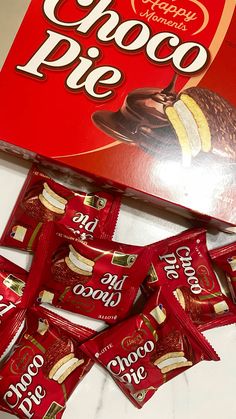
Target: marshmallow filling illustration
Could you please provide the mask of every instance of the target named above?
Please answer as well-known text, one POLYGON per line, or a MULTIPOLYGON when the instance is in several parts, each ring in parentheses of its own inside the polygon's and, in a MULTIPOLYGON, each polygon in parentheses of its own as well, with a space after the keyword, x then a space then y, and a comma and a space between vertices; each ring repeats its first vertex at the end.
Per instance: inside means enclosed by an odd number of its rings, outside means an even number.
POLYGON ((78 268, 82 270, 87 272, 88 274, 92 273, 93 269, 93 267, 88 265, 89 264, 84 263, 82 260, 78 259, 72 251, 70 251, 69 256, 70 261, 78 268))
POLYGON ((65 379, 69 374, 73 372, 76 368, 84 362, 84 360, 80 360, 80 362, 77 358, 73 357, 74 358, 70 359, 64 364, 60 367, 59 368, 53 376, 52 379, 55 381, 62 382, 63 378, 65 379), (67 373, 65 377, 63 377, 67 371, 68 371, 68 375, 67 373))
POLYGON ((74 354, 75 353, 71 352, 70 353, 66 355, 57 361, 56 363, 51 369, 49 373, 49 378, 52 379, 58 370, 61 366, 66 364, 69 361, 74 358, 74 354))
POLYGON ((192 157, 196 157, 201 151, 206 153, 211 150, 211 135, 208 123, 202 111, 193 98, 186 94, 181 94, 180 99, 172 106, 168 106, 165 111, 167 116, 175 131, 181 147, 183 155, 183 162, 190 165, 192 157))
POLYGON ((195 157, 201 150, 201 140, 197 125, 192 113, 190 111, 183 101, 179 100, 174 104, 174 108, 178 114, 179 117, 182 123, 185 127, 188 137, 192 154, 195 157))
POLYGON ((39 198, 42 204, 47 208, 52 211, 59 213, 64 213, 67 202, 68 201, 58 195, 49 187, 47 183, 44 183, 44 188, 42 192, 43 193, 39 195, 39 198))
POLYGON ((68 267, 75 272, 86 276, 91 276, 93 272, 93 268, 95 263, 91 260, 86 258, 79 253, 74 249, 72 245, 69 246, 70 249, 69 256, 65 258, 65 261, 68 267))
POLYGON ((162 357, 158 360, 155 361, 154 365, 155 365, 161 370, 162 374, 164 374, 172 370, 179 368, 185 367, 189 367, 194 364, 193 363, 183 356, 174 356, 178 354, 173 352, 172 354, 167 354, 162 357), (169 356, 168 357, 168 358, 165 357, 169 356))
MULTIPOLYGON (((186 358, 184 357, 171 357, 173 358, 169 358, 157 363, 156 364, 158 368, 162 370, 163 369, 167 367, 171 366, 178 363, 180 368, 182 364, 188 362, 186 358)), ((177 367, 178 366, 174 367, 177 368, 177 367)))

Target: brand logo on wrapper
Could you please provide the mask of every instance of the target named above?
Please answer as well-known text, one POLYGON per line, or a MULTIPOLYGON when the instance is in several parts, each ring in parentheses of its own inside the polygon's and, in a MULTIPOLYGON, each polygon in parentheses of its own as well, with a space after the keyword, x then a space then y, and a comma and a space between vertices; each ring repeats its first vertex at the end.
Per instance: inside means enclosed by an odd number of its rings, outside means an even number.
POLYGON ((164 261, 166 264, 163 269, 164 269, 166 275, 169 280, 175 280, 179 279, 179 269, 183 269, 185 275, 188 283, 190 285, 190 289, 193 294, 199 294, 202 292, 202 288, 196 275, 196 272, 192 265, 191 249, 187 246, 183 246, 176 249, 176 253, 172 253, 160 256, 159 257, 160 261, 164 261))
POLYGON ((196 272, 199 279, 199 282, 202 288, 208 290, 208 291, 212 291, 213 290, 215 285, 214 280, 210 273, 208 269, 205 265, 201 265, 197 267, 196 272))
POLYGON ((159 25, 163 25, 167 30, 172 28, 177 29, 183 32, 188 32, 195 35, 203 31, 209 23, 209 14, 207 9, 201 1, 197 0, 171 0, 167 1, 157 0, 130 0, 133 11, 139 16, 146 19, 149 22, 153 22, 159 25))
POLYGON ((31 347, 27 345, 28 346, 23 346, 19 351, 19 356, 15 358, 11 364, 11 366, 10 370, 13 375, 16 375, 23 374, 34 355, 34 353, 31 347))
POLYGON ((136 331, 130 336, 128 336, 122 341, 121 345, 123 348, 123 349, 127 351, 134 350, 139 346, 145 343, 146 332, 144 329, 140 329, 137 333, 136 331))
MULTIPOLYGON (((98 43, 113 43, 115 47, 127 54, 142 51, 151 62, 155 65, 171 64, 176 71, 189 75, 199 72, 207 65, 209 56, 208 50, 198 42, 183 42, 179 36, 169 31, 153 33, 147 23, 137 19, 122 20, 120 14, 110 8, 114 0, 101 0, 95 4, 94 0, 77 0, 78 12, 82 10, 86 14, 80 19, 69 23, 60 11, 61 0, 45 0, 43 4, 43 11, 46 18, 58 28, 72 29, 81 36, 88 36, 96 24, 96 35, 98 43), (167 48, 163 55, 163 46, 167 48)), ((122 83, 124 77, 123 73, 119 68, 109 65, 98 66, 98 62, 101 57, 102 51, 97 45, 91 46, 86 51, 82 49, 82 44, 76 39, 52 30, 47 30, 45 40, 31 58, 23 65, 17 65, 17 70, 34 77, 44 79, 46 74, 45 69, 62 69, 66 67, 70 70, 65 82, 66 87, 74 91, 83 91, 92 98, 98 100, 112 98, 115 92, 115 87, 122 83), (66 48, 63 53, 58 51, 62 45, 66 48)), ((186 11, 185 19, 195 19, 195 14, 186 11)), ((175 9, 175 15, 181 15, 180 10, 175 9)), ((160 2, 156 2, 156 7, 163 8, 160 2)), ((135 10, 135 4, 133 0, 133 7, 135 10)), ((155 2, 151 2, 153 7, 155 2)))
POLYGON ((6 392, 3 397, 4 400, 11 409, 19 409, 25 417, 30 419, 34 415, 33 408, 34 405, 39 406, 46 395, 46 391, 42 386, 38 385, 34 388, 34 391, 30 391, 30 387, 34 380, 34 379, 39 373, 44 364, 44 358, 40 355, 35 355, 32 360, 28 365, 26 370, 22 376, 17 384, 11 384, 6 392))
POLYGON ((140 359, 144 358, 150 353, 154 350, 155 346, 154 342, 148 339, 143 345, 138 347, 135 351, 130 352, 127 357, 121 357, 118 355, 107 364, 106 367, 108 370, 117 380, 126 384, 131 384, 133 383, 138 384, 147 377, 148 374, 144 367, 145 366, 139 366, 139 368, 135 370, 134 364, 140 359), (129 372, 125 373, 124 372, 129 368, 129 372))

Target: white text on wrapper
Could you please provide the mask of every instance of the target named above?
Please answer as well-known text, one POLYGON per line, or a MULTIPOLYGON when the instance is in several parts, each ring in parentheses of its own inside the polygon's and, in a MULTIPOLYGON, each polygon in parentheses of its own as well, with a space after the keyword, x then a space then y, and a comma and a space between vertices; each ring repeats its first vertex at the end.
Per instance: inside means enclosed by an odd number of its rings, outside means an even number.
POLYGON ((195 269, 192 265, 193 260, 191 256, 191 251, 189 247, 184 246, 178 248, 175 253, 166 254, 166 255, 159 256, 160 261, 166 262, 166 265, 164 266, 164 270, 168 279, 171 280, 176 280, 179 278, 179 274, 178 270, 182 267, 188 283, 193 294, 199 294, 202 292, 202 288, 199 283, 199 279, 197 278, 195 269))
POLYGON ((20 381, 16 384, 11 384, 8 389, 3 398, 4 400, 11 409, 17 409, 23 413, 24 417, 30 418, 34 416, 33 407, 34 405, 39 406, 42 400, 46 395, 46 391, 42 386, 38 385, 34 388, 34 391, 30 391, 29 386, 31 386, 33 381, 34 377, 37 376, 44 363, 44 358, 40 355, 35 355, 32 361, 28 366, 26 372, 21 376, 20 381))
POLYGON ((107 285, 108 290, 104 291, 100 289, 95 289, 90 286, 85 286, 82 284, 78 284, 73 288, 73 292, 75 295, 79 295, 85 298, 91 298, 94 300, 99 300, 103 303, 104 307, 115 307, 121 302, 122 292, 123 286, 129 275, 123 275, 121 279, 116 275, 109 273, 105 273, 100 280, 101 284, 107 285))
POLYGON ((17 307, 16 306, 16 305, 11 302, 5 303, 3 302, 4 298, 4 296, 2 295, 0 295, 0 317, 2 317, 11 310, 17 307))
POLYGON ((106 367, 113 376, 117 380, 126 384, 132 384, 132 382, 138 385, 143 380, 147 378, 147 372, 143 366, 139 366, 139 368, 135 370, 134 365, 137 361, 146 357, 148 353, 150 353, 154 350, 155 346, 154 342, 150 340, 145 342, 143 346, 139 346, 136 351, 130 352, 127 357, 121 357, 118 355, 107 364, 106 367), (128 369, 129 367, 129 372, 123 373, 128 369))

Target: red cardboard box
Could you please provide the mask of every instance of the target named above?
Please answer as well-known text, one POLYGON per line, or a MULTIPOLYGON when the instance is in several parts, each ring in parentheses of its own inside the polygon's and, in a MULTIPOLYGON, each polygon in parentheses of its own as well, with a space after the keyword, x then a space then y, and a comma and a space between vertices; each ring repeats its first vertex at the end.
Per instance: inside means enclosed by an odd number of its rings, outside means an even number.
POLYGON ((0 148, 38 161, 55 163, 107 184, 118 187, 129 194, 141 196, 173 211, 208 221, 222 229, 234 231, 236 223, 236 92, 235 85, 236 63, 236 17, 234 0, 133 0, 32 0, 30 6, 0 75, 0 148))

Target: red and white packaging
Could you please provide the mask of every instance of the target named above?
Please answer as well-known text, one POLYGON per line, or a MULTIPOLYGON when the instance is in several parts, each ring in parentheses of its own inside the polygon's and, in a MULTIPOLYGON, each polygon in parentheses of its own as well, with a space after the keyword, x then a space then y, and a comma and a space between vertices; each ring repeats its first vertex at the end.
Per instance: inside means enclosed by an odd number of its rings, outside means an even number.
POLYGON ((31 251, 36 249, 38 236, 43 224, 48 221, 56 221, 68 227, 79 237, 83 239, 98 237, 111 240, 113 236, 120 208, 120 197, 117 195, 112 195, 104 191, 100 191, 93 193, 87 193, 78 191, 74 191, 56 182, 40 171, 37 166, 33 166, 29 172, 27 178, 16 203, 1 239, 1 245, 31 251))
POLYGON ((66 0, 32 0, 0 75, 0 149, 36 161, 57 165, 64 171, 73 171, 107 185, 154 202, 163 208, 190 217, 195 217, 224 229, 236 229, 236 204, 235 172, 236 150, 235 37, 236 16, 234 0, 174 0, 170 1, 150 0, 66 0))
POLYGON ((164 287, 152 296, 142 313, 132 317, 106 330, 83 344, 80 348, 108 371, 117 384, 135 406, 140 408, 151 398, 161 385, 203 360, 219 360, 218 356, 204 337, 197 329, 179 305, 174 297, 168 294, 168 289, 164 287))
POLYGON ((28 274, 25 270, 8 260, 2 256, 0 256, 0 328, 5 324, 7 325, 11 316, 15 314, 16 311, 20 309, 24 309, 28 308, 36 297, 36 290, 34 286, 35 282, 33 278, 29 279, 28 274))
POLYGON ((234 241, 234 243, 215 249, 210 252, 210 256, 215 263, 224 271, 232 298, 235 304, 236 304, 236 244, 234 241))
POLYGON ((222 293, 221 289, 213 268, 206 244, 206 231, 203 229, 190 229, 176 236, 161 241, 151 245, 153 252, 151 269, 143 287, 144 294, 148 294, 163 286, 168 288, 170 293, 173 293, 183 308, 194 323, 201 331, 220 326, 222 326, 236 322, 236 310, 230 299, 222 293))
MULTIPOLYGON (((16 331, 23 326, 23 330, 14 345, 10 347, 3 360, 0 367, 0 387, 1 407, 20 418, 29 418, 42 419, 53 418, 58 419, 62 417, 67 401, 75 388, 92 367, 93 361, 79 348, 80 344, 95 334, 95 332, 82 326, 76 325, 41 307, 32 307, 23 316, 19 311, 19 315, 8 326, 16 331)), ((1 355, 2 355, 3 344, 10 343, 10 334, 6 332, 4 338, 0 343, 1 355)))
POLYGON ((72 232, 60 224, 49 222, 42 230, 30 273, 30 277, 39 285, 38 300, 43 303, 48 303, 66 310, 104 321, 108 323, 114 323, 126 317, 130 311, 141 284, 148 272, 151 260, 151 253, 149 248, 124 244, 98 239, 83 241, 79 240, 72 232))

